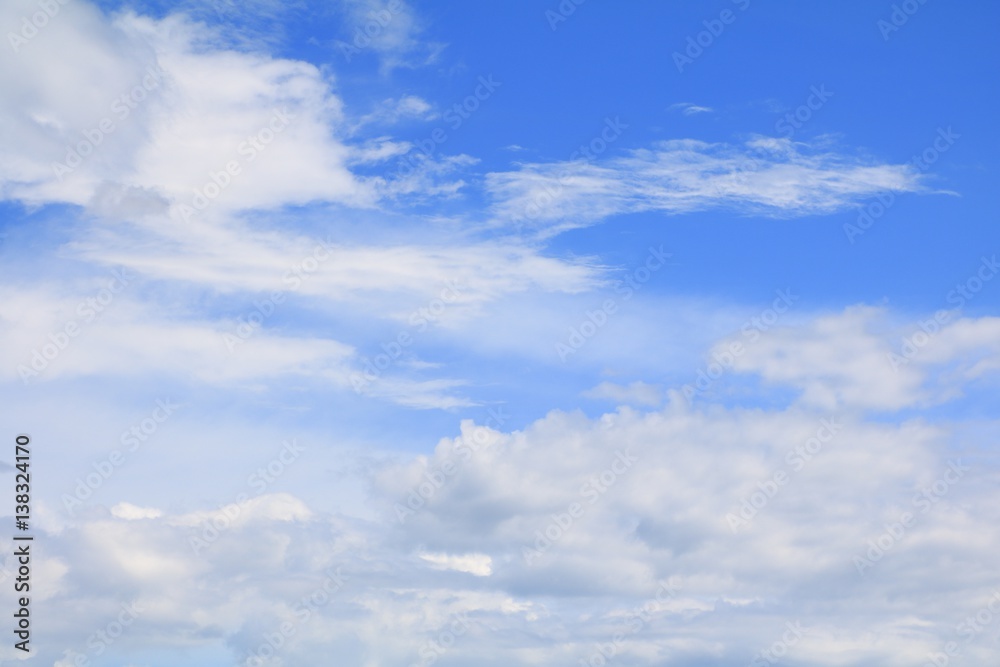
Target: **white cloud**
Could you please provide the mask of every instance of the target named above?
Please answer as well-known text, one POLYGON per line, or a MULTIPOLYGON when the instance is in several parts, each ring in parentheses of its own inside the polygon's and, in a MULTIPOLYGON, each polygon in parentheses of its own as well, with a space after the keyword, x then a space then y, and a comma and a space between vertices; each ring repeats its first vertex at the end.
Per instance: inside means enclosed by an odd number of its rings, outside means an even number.
POLYGON ((452 570, 469 573, 481 577, 489 576, 492 572, 492 559, 486 554, 468 554, 460 555, 440 553, 421 553, 420 558, 431 564, 434 568, 444 570, 452 570))
POLYGON ((919 175, 910 165, 881 163, 852 156, 815 150, 804 144, 782 139, 759 137, 740 145, 713 144, 694 140, 674 140, 657 143, 651 148, 630 151, 626 156, 597 161, 580 160, 558 163, 525 163, 518 171, 488 173, 486 184, 495 201, 493 209, 496 225, 537 227, 546 235, 570 228, 587 225, 611 216, 646 211, 678 214, 722 206, 749 213, 776 216, 821 214, 845 208, 883 191, 918 192, 923 190, 919 175))
POLYGON ((468 184, 460 176, 461 172, 480 160, 465 154, 455 155, 428 156, 423 153, 415 153, 411 150, 405 157, 405 162, 392 173, 379 179, 377 183, 379 195, 391 200, 399 199, 414 203, 421 203, 432 198, 455 199, 468 184))
MULTIPOLYGON (((838 314, 820 316, 804 326, 776 328, 763 335, 735 358, 732 365, 738 372, 757 374, 769 384, 790 386, 801 392, 799 400, 808 405, 829 410, 850 409, 895 410, 911 407, 924 407, 957 398, 970 381, 1000 368, 1000 318, 962 318, 956 312, 938 311, 948 320, 938 325, 931 316, 909 324, 892 323, 884 308, 851 307, 838 314)), ((722 356, 733 341, 727 340, 714 347, 713 352, 722 356)))
POLYGON ((336 42, 336 48, 349 63, 368 52, 372 52, 378 56, 381 70, 386 73, 397 68, 412 68, 424 66, 434 62, 446 46, 424 37, 424 23, 406 0, 343 0, 347 13, 345 38, 336 42))
MULTIPOLYGON (((73 297, 37 290, 0 290, 0 330, 9 344, 0 349, 0 366, 6 379, 20 386, 81 378, 116 378, 152 376, 217 387, 239 387, 244 390, 262 391, 305 381, 317 387, 346 392, 362 391, 364 395, 419 409, 447 409, 475 404, 458 392, 467 384, 466 380, 438 376, 425 378, 418 367, 412 372, 401 362, 373 382, 361 381, 367 367, 356 349, 331 337, 302 336, 269 327, 242 329, 233 321, 165 316, 165 309, 154 303, 144 303, 122 293, 92 318, 93 310, 77 308, 100 292, 82 292, 73 297)), ((417 331, 407 325, 403 331, 417 331)))
POLYGON ((347 382, 347 363, 353 351, 350 347, 331 340, 283 337, 260 332, 244 341, 241 349, 228 350, 224 335, 233 331, 222 322, 166 317, 152 304, 143 304, 123 293, 99 311, 90 307, 78 308, 86 299, 100 298, 98 290, 76 296, 57 296, 43 290, 3 290, 3 308, 0 321, 10 345, 3 348, 3 366, 9 378, 20 380, 25 368, 30 381, 46 381, 61 377, 96 375, 136 376, 147 373, 192 377, 213 384, 229 384, 290 374, 326 377, 344 386, 347 382), (76 324, 74 337, 66 333, 67 323, 76 324))
MULTIPOLYGON (((181 234, 152 222, 143 228, 120 226, 100 229, 71 245, 74 252, 84 259, 111 267, 124 267, 144 279, 170 281, 223 294, 284 292, 318 300, 322 308, 347 301, 375 316, 408 320, 416 306, 424 306, 454 286, 446 320, 507 295, 536 289, 546 292, 581 293, 603 283, 604 270, 588 257, 565 259, 545 256, 539 247, 511 242, 442 238, 440 242, 424 233, 422 242, 373 244, 338 240, 338 234, 316 239, 276 230, 259 230, 234 221, 217 226, 196 226, 181 234)), ((279 218, 268 226, 277 227, 282 223, 279 218)))
POLYGON ((113 517, 128 520, 154 519, 161 517, 164 513, 160 510, 155 508, 149 508, 141 507, 125 502, 121 502, 109 509, 113 517))
MULTIPOLYGON (((464 425, 461 438, 443 440, 434 454, 401 477, 388 470, 379 481, 386 503, 404 503, 417 482, 452 460, 460 469, 400 527, 411 543, 456 553, 473 547, 493 556, 493 579, 529 598, 539 595, 586 600, 588 596, 652 596, 657 578, 676 577, 684 600, 671 607, 687 619, 683 630, 666 618, 626 641, 625 653, 638 664, 753 655, 784 622, 800 620, 810 636, 801 654, 808 664, 847 664, 850 659, 890 665, 900 651, 932 647, 945 637, 981 596, 980 587, 953 568, 934 569, 935 576, 949 579, 948 586, 912 590, 904 610, 885 602, 886 594, 942 556, 975 563, 987 545, 996 541, 995 531, 986 528, 994 512, 971 500, 987 493, 996 469, 976 464, 925 512, 912 501, 948 470, 947 432, 920 422, 881 423, 793 408, 781 411, 711 409, 691 412, 675 401, 663 411, 643 414, 625 408, 594 421, 577 414, 553 413, 518 433, 502 434, 495 445, 464 459, 457 452, 475 442, 472 424, 464 425), (916 524, 862 577, 852 561, 907 509, 919 517, 916 524), (779 470, 791 477, 735 535, 725 518, 775 476, 779 470), (825 421, 841 427, 825 446, 807 459, 796 455, 825 421), (618 451, 636 459, 632 467, 611 473, 618 451), (540 545, 541 552, 530 565, 522 555, 540 545), (989 531, 989 539, 968 541, 977 529, 989 531), (839 658, 815 662, 814 649, 839 658), (648 646, 670 647, 666 653, 644 653, 648 646), (570 518, 574 502, 584 508, 578 519, 570 518), (820 591, 803 582, 829 581, 820 591), (873 630, 881 637, 878 643, 865 641, 873 630), (847 608, 866 610, 860 618, 847 608), (829 594, 832 586, 848 596, 829 594)), ((577 614, 565 644, 550 647, 550 655, 612 635, 617 628, 589 623, 577 614)), ((637 606, 623 601, 608 606, 624 610, 637 606)), ((568 609, 553 603, 566 623, 568 609)))
MULTIPOLYGON (((331 91, 331 83, 315 65, 226 49, 218 31, 176 15, 158 21, 126 13, 110 21, 87 3, 71 3, 18 54, 6 49, 0 57, 0 83, 11 92, 0 105, 3 158, 0 185, 5 196, 31 203, 64 202, 85 205, 106 188, 142 190, 177 207, 196 205, 195 191, 208 191, 216 212, 327 201, 369 205, 373 200, 373 190, 345 168, 349 150, 336 135, 344 121, 341 102, 331 91)), ((12 22, 35 3, 19 1, 5 4, 1 18, 12 22)))
POLYGON ((253 522, 283 522, 306 521, 312 518, 312 513, 306 505, 294 496, 286 493, 274 493, 251 498, 242 503, 230 503, 221 508, 204 511, 197 511, 168 518, 169 525, 175 526, 196 527, 215 523, 238 528, 253 522))
POLYGON ((378 104, 374 111, 364 116, 358 121, 360 125, 366 125, 372 123, 393 124, 405 119, 430 120, 438 116, 433 110, 433 106, 421 97, 413 95, 405 95, 397 99, 387 99, 378 104))
MULTIPOLYGON (((456 452, 475 441, 475 425, 466 422, 459 438, 444 438, 431 456, 375 469, 373 500, 384 512, 384 522, 344 517, 286 494, 262 495, 243 505, 236 518, 222 506, 157 516, 125 500, 109 514, 97 506, 57 534, 45 534, 46 552, 65 565, 49 597, 38 606, 62 641, 52 660, 65 648, 86 652, 86 637, 116 617, 123 601, 134 601, 143 620, 128 629, 128 642, 152 650, 198 655, 224 647, 243 660, 285 621, 297 630, 279 649, 282 660, 309 665, 334 650, 358 663, 362 655, 382 663, 409 664, 444 631, 454 634, 446 658, 457 664, 532 664, 574 663, 589 656, 597 645, 624 631, 618 658, 638 665, 717 660, 738 664, 778 639, 789 621, 805 630, 794 655, 807 665, 896 664, 900 655, 917 660, 953 637, 955 625, 990 601, 981 581, 998 575, 991 555, 1000 546, 998 474, 992 459, 964 460, 965 471, 923 511, 917 502, 948 471, 954 432, 919 419, 894 422, 802 409, 689 408, 674 400, 663 409, 644 413, 626 407, 592 420, 578 413, 554 412, 517 432, 494 432, 496 443, 464 459, 456 452), (459 467, 402 526, 393 506, 449 459, 459 467), (853 563, 907 509, 918 519, 862 576, 853 563), (789 477, 735 533, 726 518, 779 472, 789 477), (798 455, 825 421, 840 427, 808 460, 798 455), (654 600, 664 581, 676 587, 670 597, 652 606, 637 630, 628 630, 636 609, 654 600), (324 585, 330 590, 321 605, 301 606, 324 585), (913 588, 912 581, 931 572, 938 586, 913 588), (541 544, 544 552, 528 564, 523 551, 541 544), (190 540, 211 538, 195 552, 190 540), (93 610, 81 625, 78 608, 93 610), (334 588, 331 575, 345 580, 334 588)), ((965 646, 969 660, 986 660, 986 641, 965 646)))
POLYGON ((669 109, 680 111, 683 115, 688 116, 696 115, 702 113, 712 113, 715 111, 710 107, 697 105, 690 103, 677 103, 670 106, 669 109))
MULTIPOLYGON (((1000 370, 1000 318, 959 318, 939 326, 894 368, 891 355, 915 329, 865 305, 781 322, 739 354, 718 390, 727 403, 686 402, 670 383, 691 364, 692 343, 726 317, 711 307, 613 291, 609 270, 590 257, 549 257, 538 244, 476 237, 463 217, 395 216, 375 206, 439 197, 458 202, 475 157, 436 156, 401 178, 360 177, 348 167, 372 168, 412 148, 388 135, 358 140, 328 71, 242 47, 245 25, 234 36, 175 15, 157 21, 126 13, 111 20, 84 2, 69 3, 33 41, 0 56, 0 195, 32 205, 67 203, 86 209, 84 222, 69 216, 53 249, 40 240, 0 293, 0 366, 24 424, 51 418, 51 406, 66 396, 55 431, 71 448, 38 447, 36 465, 83 504, 70 518, 42 492, 32 510, 41 549, 34 560, 33 609, 55 641, 41 642, 36 662, 69 666, 128 605, 141 617, 103 659, 114 664, 179 655, 188 663, 245 662, 290 622, 274 664, 413 664, 450 637, 441 665, 580 664, 625 627, 668 580, 679 592, 653 605, 616 653, 621 665, 742 664, 796 621, 807 631, 788 657, 807 665, 913 664, 954 636, 955 625, 990 601, 982 582, 998 579, 1000 488, 996 460, 958 424, 908 414, 973 392, 1000 370), (588 320, 594 330, 559 377, 603 367, 609 377, 645 377, 630 383, 602 382, 582 395, 623 405, 602 416, 556 410, 515 430, 481 429, 467 420, 424 455, 417 418, 384 421, 408 440, 385 452, 340 423, 366 419, 340 410, 364 401, 320 401, 315 457, 251 499, 241 493, 288 464, 271 440, 304 402, 285 398, 331 388, 347 393, 367 354, 387 347, 371 331, 411 332, 423 308, 433 313, 434 344, 455 355, 443 360, 407 353, 362 393, 407 407, 449 409, 477 404, 460 393, 483 377, 455 377, 485 359, 519 373, 526 359, 556 366, 555 346, 588 320), (191 389, 177 421, 115 465, 129 427, 150 422, 152 404, 133 411, 131 392, 191 389), (223 425, 232 392, 280 391, 280 407, 253 422, 223 425), (285 295, 274 317, 230 350, 225 337, 277 290, 285 295), (855 565, 908 509, 918 520, 861 574, 855 565), (71 174, 56 175, 51 164, 90 135, 97 146, 71 174), (141 96, 110 131, 93 132, 138 83, 141 96), (123 268, 134 277, 110 293, 93 266, 123 268), (221 192, 203 212, 180 214, 214 178, 221 192), (596 318, 597 286, 614 293, 621 316, 596 318), (238 146, 266 128, 274 140, 246 155, 238 146), (43 370, 23 388, 17 366, 30 367, 41 349, 43 370), (92 319, 80 304, 107 291, 112 300, 92 319), (748 405, 730 383, 760 382, 748 405), (278 208, 325 203, 292 216, 278 208), (235 159, 240 174, 218 176, 235 159)), ((921 192, 921 180, 911 169, 759 137, 739 146, 677 140, 593 163, 531 164, 486 178, 496 220, 521 216, 546 234, 638 210, 680 213, 720 206, 773 216, 834 212, 878 191, 921 192)), ((366 45, 387 70, 430 63, 442 47, 427 40, 412 7, 397 0, 351 0, 349 41, 372 20, 380 27, 366 45)), ((379 104, 365 124, 432 118, 433 106, 413 94, 379 104)), ((249 5, 221 4, 225 15, 281 12, 274 0, 255 0, 249 5)), ((0 21, 14 25, 36 2, 13 0, 0 9, 0 21)), ((965 652, 978 665, 991 658, 986 637, 965 652)), ((18 566, 7 544, 0 582, 18 566)), ((1000 426, 984 417, 972 430, 993 436, 1000 426)), ((710 107, 681 104, 684 115, 711 113, 710 107)), ((707 351, 709 360, 730 347, 727 339, 707 351)), ((7 643, 0 651, 3 663, 19 657, 7 643)))

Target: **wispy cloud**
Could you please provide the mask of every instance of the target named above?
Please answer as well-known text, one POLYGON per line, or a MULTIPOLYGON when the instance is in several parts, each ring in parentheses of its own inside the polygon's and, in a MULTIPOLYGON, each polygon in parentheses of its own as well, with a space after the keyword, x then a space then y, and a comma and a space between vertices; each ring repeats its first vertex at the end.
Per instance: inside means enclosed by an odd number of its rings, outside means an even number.
POLYGON ((427 39, 424 35, 425 29, 424 23, 412 6, 405 0, 341 0, 347 14, 345 36, 335 43, 335 47, 348 62, 369 52, 378 57, 381 70, 386 73, 398 68, 417 68, 433 63, 445 48, 445 44, 427 39))
POLYGON ((911 165, 885 163, 841 153, 813 149, 809 145, 784 139, 757 137, 739 145, 710 143, 694 140, 675 140, 656 143, 652 148, 634 150, 623 156, 604 160, 525 164, 515 171, 488 173, 485 185, 494 199, 493 212, 496 225, 537 228, 543 235, 587 225, 612 216, 651 210, 673 215, 723 206, 748 214, 782 217, 822 214, 850 207, 865 198, 884 191, 923 192, 922 177, 911 165))
POLYGON ((431 104, 419 96, 407 95, 396 99, 385 99, 378 103, 372 111, 359 118, 356 125, 352 131, 357 131, 364 127, 371 125, 390 126, 404 120, 432 120, 438 116, 431 104))
POLYGON ((697 105, 695 104, 683 102, 684 103, 677 103, 670 106, 669 109, 678 111, 686 116, 691 116, 703 113, 712 113, 715 111, 710 107, 697 105))

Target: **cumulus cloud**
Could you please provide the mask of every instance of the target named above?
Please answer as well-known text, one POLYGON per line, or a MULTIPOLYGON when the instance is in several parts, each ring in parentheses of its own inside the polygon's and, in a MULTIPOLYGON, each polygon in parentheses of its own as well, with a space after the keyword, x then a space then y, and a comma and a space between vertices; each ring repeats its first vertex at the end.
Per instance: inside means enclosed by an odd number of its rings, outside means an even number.
POLYGON ((474 548, 491 555, 496 567, 490 580, 529 599, 556 598, 549 609, 567 623, 567 603, 589 611, 591 601, 606 600, 603 612, 578 615, 564 641, 549 649, 549 660, 585 657, 587 647, 615 633, 614 618, 654 594, 658 580, 673 580, 682 593, 668 613, 665 606, 620 648, 619 656, 639 664, 683 664, 706 659, 744 661, 780 638, 785 623, 799 623, 806 634, 791 655, 802 665, 847 664, 860 660, 890 664, 901 653, 916 661, 945 641, 955 624, 989 595, 956 567, 933 570, 950 584, 932 589, 907 586, 917 572, 944 557, 978 564, 998 535, 989 525, 994 511, 970 500, 984 493, 998 472, 992 465, 952 459, 943 447, 952 434, 919 421, 880 423, 842 414, 808 411, 796 407, 777 411, 713 408, 691 412, 679 397, 662 411, 641 414, 626 407, 597 419, 555 412, 520 432, 498 435, 493 445, 476 447, 475 425, 465 424, 461 437, 441 441, 434 454, 401 476, 387 470, 379 480, 387 518, 395 521, 404 543, 459 554, 474 548), (449 462, 458 467, 439 488, 419 486, 445 471, 449 462), (898 534, 900 517, 909 510, 914 520, 898 534), (974 524, 990 536, 974 539, 974 524), (906 598, 905 606, 891 601, 895 594, 906 598))
MULTIPOLYGON (((5 196, 32 204, 63 202, 85 205, 103 188, 139 188, 170 202, 175 214, 182 206, 197 207, 200 197, 210 199, 215 209, 233 211, 321 201, 349 202, 363 206, 372 201, 372 190, 345 168, 348 151, 336 131, 344 122, 342 105, 324 74, 312 64, 227 49, 217 30, 175 14, 159 21, 127 13, 109 20, 87 3, 71 3, 49 25, 19 51, 5 50, 1 56, 0 81, 12 93, 1 106, 4 170, 0 172, 0 187, 5 196)), ((5 22, 13 22, 35 4, 18 1, 4 5, 5 22)))
MULTIPOLYGON (((682 665, 711 659, 742 663, 780 639, 790 624, 802 632, 788 656, 803 665, 916 662, 953 637, 955 626, 989 602, 997 546, 998 471, 989 458, 967 459, 948 452, 959 433, 918 420, 869 420, 858 414, 804 408, 691 408, 677 395, 662 409, 645 412, 624 407, 596 418, 556 411, 512 433, 464 423, 460 435, 442 439, 431 456, 371 469, 372 496, 384 519, 362 520, 311 507, 289 494, 265 494, 245 503, 178 514, 140 509, 123 497, 109 513, 96 505, 60 532, 47 534, 44 566, 60 569, 51 596, 37 607, 78 653, 86 654, 86 637, 119 616, 123 602, 134 605, 140 617, 111 655, 133 646, 186 650, 199 656, 224 647, 235 660, 247 660, 286 622, 294 628, 276 652, 283 660, 308 665, 335 649, 352 659, 409 665, 437 645, 448 644, 438 657, 448 664, 532 664, 586 661, 599 645, 622 633, 615 650, 624 663, 682 665), (939 585, 919 588, 911 583, 931 573, 939 585), (94 610, 82 626, 75 611, 85 606, 94 610), (400 522, 397 504, 415 508, 400 522)), ((964 647, 969 660, 985 660, 989 652, 987 640, 964 647)))
MULTIPOLYGON (((821 316, 804 326, 776 328, 744 348, 731 361, 734 371, 758 375, 769 384, 794 387, 803 403, 822 409, 860 409, 893 411, 909 407, 924 407, 956 398, 969 383, 1000 366, 1000 319, 992 317, 974 318, 962 317, 955 311, 942 311, 910 323, 893 322, 885 309, 858 306, 847 309, 841 313, 821 316)), ((735 338, 721 342, 713 348, 711 357, 724 359, 735 338)))

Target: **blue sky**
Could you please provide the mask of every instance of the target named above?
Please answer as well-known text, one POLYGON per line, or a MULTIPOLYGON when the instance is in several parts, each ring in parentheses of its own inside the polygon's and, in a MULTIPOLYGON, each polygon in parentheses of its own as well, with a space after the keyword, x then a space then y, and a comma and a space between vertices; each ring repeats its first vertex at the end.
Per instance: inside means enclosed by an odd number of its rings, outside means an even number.
POLYGON ((1000 350, 996 161, 996 7, 987 3, 840 3, 531 1, 458 3, 389 0, 42 3, 14 0, 0 11, 6 42, 0 50, 0 227, 0 392, 4 433, 33 436, 37 647, 28 657, 6 645, 0 657, 42 665, 217 665, 422 665, 623 665, 790 664, 803 666, 924 664, 945 650, 951 665, 979 665, 996 653, 998 424, 995 416, 1000 350), (92 634, 113 625, 124 603, 142 609, 107 648, 87 647, 92 634), (321 589, 332 598, 303 614, 299 601, 321 589), (973 632, 961 622, 985 609, 991 619, 973 632), (348 580, 329 593, 337 567, 348 580))

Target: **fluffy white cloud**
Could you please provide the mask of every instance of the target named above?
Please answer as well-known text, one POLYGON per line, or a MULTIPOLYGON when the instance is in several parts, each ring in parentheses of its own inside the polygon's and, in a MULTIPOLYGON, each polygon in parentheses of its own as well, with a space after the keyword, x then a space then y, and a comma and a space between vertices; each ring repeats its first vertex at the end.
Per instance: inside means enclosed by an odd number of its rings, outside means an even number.
MULTIPOLYGON (((0 105, 4 167, 0 171, 0 186, 6 197, 31 203, 62 202, 87 205, 108 188, 133 188, 169 202, 179 225, 185 205, 193 210, 209 199, 216 212, 326 201, 369 205, 374 193, 344 167, 349 151, 336 134, 344 122, 341 102, 332 91, 332 81, 312 64, 227 49, 218 31, 175 14, 159 21, 124 13, 111 21, 87 3, 68 3, 36 37, 16 51, 5 49, 0 56, 0 83, 11 92, 0 105)), ((0 19, 10 24, 36 8, 34 3, 20 0, 5 4, 0 19)))
POLYGON ((942 311, 908 324, 893 323, 885 309, 857 306, 838 314, 821 316, 804 326, 786 326, 773 329, 753 342, 742 346, 736 355, 731 355, 732 345, 742 343, 738 337, 721 342, 712 349, 711 359, 720 359, 737 372, 756 374, 769 384, 795 387, 804 404, 827 410, 853 409, 890 410, 931 405, 957 397, 970 381, 1000 367, 1000 319, 992 317, 976 318, 961 317, 958 311, 942 311))
MULTIPOLYGON (((919 420, 869 421, 857 415, 802 409, 691 409, 677 396, 664 409, 643 413, 626 407, 594 419, 556 411, 517 432, 486 431, 468 421, 457 438, 444 438, 430 457, 375 467, 372 491, 385 519, 361 520, 310 507, 290 494, 264 494, 245 503, 178 514, 136 509, 123 497, 110 513, 96 506, 57 533, 45 533, 46 557, 59 572, 51 596, 37 605, 66 644, 43 649, 49 659, 61 658, 62 647, 86 654, 86 638, 134 604, 139 616, 110 655, 128 655, 129 647, 206 653, 226 646, 237 661, 258 654, 285 622, 293 628, 275 652, 283 661, 310 664, 332 651, 385 664, 409 664, 447 644, 436 657, 450 664, 527 664, 585 661, 620 632, 615 651, 624 664, 683 665, 712 659, 741 664, 779 640, 790 624, 800 633, 786 658, 803 665, 897 664, 900 658, 915 663, 956 637, 956 626, 988 604, 994 591, 981 582, 996 580, 998 474, 990 459, 952 455, 957 433, 919 420), (400 523, 394 504, 414 503, 423 502, 400 523), (932 573, 938 586, 917 588, 911 583, 932 573), (83 625, 75 610, 92 609, 83 625)), ((996 622, 962 648, 968 661, 986 660, 996 622)))
POLYGON ((110 508, 112 516, 117 518, 129 520, 152 519, 162 516, 162 511, 155 508, 150 508, 140 507, 126 502, 122 502, 110 508))
MULTIPOLYGON (((588 600, 604 599, 605 609, 592 618, 576 616, 564 644, 550 649, 550 661, 570 648, 574 661, 619 629, 612 619, 654 594, 657 580, 672 578, 682 592, 672 614, 662 612, 618 648, 634 664, 681 664, 708 658, 745 661, 780 638, 786 622, 799 623, 806 633, 790 655, 801 664, 892 664, 900 654, 917 661, 952 637, 953 627, 990 596, 958 567, 934 567, 945 558, 980 568, 989 549, 1000 537, 990 524, 996 512, 983 499, 998 471, 984 459, 973 461, 948 455, 945 445, 953 435, 915 420, 881 424, 842 414, 791 409, 774 411, 711 408, 691 412, 678 396, 663 412, 639 413, 625 408, 594 421, 577 414, 554 413, 519 432, 478 439, 474 425, 466 423, 461 437, 440 442, 433 456, 379 477, 388 521, 395 521, 407 544, 459 554, 475 548, 491 555, 496 566, 491 580, 528 598, 568 596, 589 609, 588 600), (906 584, 929 566, 946 586, 916 589, 906 584), (903 606, 889 601, 893 590, 906 598, 903 606)), ((554 602, 563 623, 571 623, 568 609, 554 602)))

